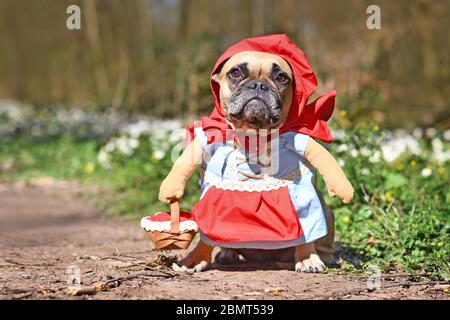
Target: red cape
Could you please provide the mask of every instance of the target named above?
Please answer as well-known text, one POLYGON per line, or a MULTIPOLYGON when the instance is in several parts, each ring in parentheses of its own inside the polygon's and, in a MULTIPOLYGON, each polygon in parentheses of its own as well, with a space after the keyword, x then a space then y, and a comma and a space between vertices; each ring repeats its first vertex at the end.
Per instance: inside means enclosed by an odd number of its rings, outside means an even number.
POLYGON ((201 126, 204 131, 209 131, 218 130, 223 133, 227 130, 231 128, 226 121, 220 101, 219 95, 220 87, 218 83, 212 80, 212 76, 218 72, 226 61, 231 57, 236 54, 243 51, 252 51, 265 52, 278 55, 288 62, 293 72, 294 80, 294 91, 292 104, 287 118, 279 132, 281 134, 288 131, 292 131, 305 134, 328 143, 332 141, 332 137, 331 132, 326 122, 331 116, 334 108, 336 91, 332 90, 321 96, 311 103, 307 104, 308 98, 313 94, 317 87, 317 80, 310 63, 307 58, 305 53, 300 49, 284 34, 275 34, 245 39, 233 45, 225 51, 217 61, 211 73, 211 87, 213 92, 215 105, 214 109, 209 117, 202 117, 200 121, 187 127, 186 145, 191 142, 194 137, 194 127, 201 126))

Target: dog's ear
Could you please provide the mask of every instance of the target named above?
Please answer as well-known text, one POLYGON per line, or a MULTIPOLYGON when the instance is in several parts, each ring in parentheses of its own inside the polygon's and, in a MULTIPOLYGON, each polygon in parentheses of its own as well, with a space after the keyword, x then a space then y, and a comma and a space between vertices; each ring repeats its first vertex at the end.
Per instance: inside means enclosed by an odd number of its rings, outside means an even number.
POLYGON ((220 84, 222 70, 223 68, 223 66, 220 66, 216 72, 212 75, 211 80, 219 84, 220 84))
POLYGON ((213 81, 217 83, 220 83, 220 71, 218 72, 211 76, 213 77, 211 77, 212 81, 213 81))

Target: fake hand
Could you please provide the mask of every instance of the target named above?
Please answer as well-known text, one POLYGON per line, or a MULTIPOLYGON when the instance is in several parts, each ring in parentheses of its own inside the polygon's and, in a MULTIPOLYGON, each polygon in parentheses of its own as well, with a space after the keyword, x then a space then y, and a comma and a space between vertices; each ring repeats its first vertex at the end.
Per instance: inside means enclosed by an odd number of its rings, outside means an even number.
POLYGON ((159 194, 159 200, 163 202, 169 203, 175 199, 179 199, 183 196, 185 187, 185 181, 182 177, 176 176, 178 175, 169 174, 163 181, 161 184, 159 194))
POLYGON ((160 187, 159 196, 159 200, 163 202, 170 203, 174 200, 180 199, 183 196, 186 183, 198 164, 201 163, 203 155, 203 148, 198 138, 196 138, 186 147, 181 156, 176 161, 167 177, 165 178, 160 187))
POLYGON ((347 179, 344 179, 339 182, 335 185, 331 186, 327 185, 328 194, 332 197, 337 196, 345 203, 349 203, 352 199, 354 194, 354 189, 351 184, 347 179))

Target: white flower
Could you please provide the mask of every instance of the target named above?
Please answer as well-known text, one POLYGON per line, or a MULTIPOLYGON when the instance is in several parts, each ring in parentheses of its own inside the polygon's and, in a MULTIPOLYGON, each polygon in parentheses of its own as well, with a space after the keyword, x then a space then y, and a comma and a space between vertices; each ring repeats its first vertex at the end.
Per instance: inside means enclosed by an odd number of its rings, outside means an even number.
POLYGON ((350 155, 355 158, 359 155, 359 153, 356 149, 352 149, 350 152, 350 155))
POLYGON ((439 152, 434 152, 432 158, 438 162, 440 163, 444 163, 449 160, 450 160, 450 151, 437 151, 439 152))
POLYGON ((184 139, 185 135, 185 130, 183 129, 176 129, 170 134, 169 141, 172 143, 176 143, 184 139))
POLYGON ((370 157, 372 153, 371 150, 366 147, 362 147, 360 150, 361 155, 365 157, 370 157))
POLYGON ((102 149, 98 154, 97 159, 99 163, 103 164, 107 162, 108 162, 109 157, 107 152, 106 151, 102 149))
POLYGON ((450 141, 450 129, 447 129, 445 132, 444 130, 443 137, 446 141, 450 141))
POLYGON ((412 154, 416 155, 420 155, 421 154, 421 150, 418 141, 416 140, 411 136, 407 136, 404 140, 404 144, 405 143, 407 148, 412 154))
POLYGON ((128 144, 131 149, 136 149, 139 145, 139 140, 135 139, 136 138, 132 138, 128 140, 128 144))
POLYGON ((137 122, 129 124, 125 127, 122 130, 123 133, 127 133, 132 137, 136 139, 140 137, 142 134, 147 133, 151 133, 152 131, 152 126, 150 121, 148 120, 142 119, 137 122))
POLYGON ((384 160, 388 162, 392 162, 398 158, 402 152, 403 151, 387 146, 389 147, 382 147, 383 155, 384 160))
POLYGON ((428 128, 427 130, 426 128, 425 134, 427 137, 428 138, 432 138, 437 134, 437 130, 434 128, 428 128))
POLYGON ((333 130, 332 133, 334 137, 335 140, 344 140, 346 138, 346 134, 345 130, 337 129, 338 130, 333 130))
POLYGON ((348 151, 348 149, 349 149, 347 144, 340 144, 336 149, 337 153, 338 151, 339 153, 348 151))
POLYGON ((367 168, 362 168, 361 170, 361 174, 365 175, 366 176, 370 174, 370 170, 367 168))
POLYGON ((406 151, 406 145, 402 142, 399 140, 394 139, 388 142, 381 147, 384 160, 388 162, 391 162, 397 159, 402 153, 406 151))
MULTIPOLYGON (((382 144, 381 149, 382 149, 383 157, 387 162, 391 162, 397 159, 402 154, 408 151, 415 155, 421 155, 421 150, 418 141, 411 135, 404 135, 401 137, 390 137, 390 140, 382 144)), ((402 135, 401 133, 398 135, 402 135)))
POLYGON ((373 153, 373 154, 369 159, 370 162, 373 163, 379 163, 381 158, 381 154, 378 150, 373 153))
POLYGON ((423 177, 427 177, 431 175, 432 174, 432 170, 429 168, 425 168, 423 169, 422 169, 421 173, 423 177))
POLYGON ((110 141, 112 142, 109 142, 105 145, 104 150, 109 153, 113 152, 115 149, 115 145, 114 141, 110 141))
POLYGON ((154 159, 160 160, 164 158, 165 156, 165 152, 162 150, 158 150, 160 149, 156 150, 155 150, 152 155, 154 159))
POLYGON ((419 139, 421 139, 423 135, 423 131, 422 128, 415 128, 412 133, 412 136, 413 134, 414 138, 419 139))
POLYGON ((432 158, 438 162, 443 163, 450 159, 450 151, 444 151, 444 145, 441 139, 437 138, 433 138, 431 142, 433 151, 432 158))
POLYGON ((128 139, 125 137, 120 137, 116 142, 117 149, 122 153, 126 155, 131 155, 133 151, 130 147, 128 143, 128 139))
POLYGON ((433 152, 438 152, 443 151, 444 147, 443 142, 438 138, 433 138, 431 142, 432 144, 433 152))
POLYGON ((342 167, 346 166, 345 165, 345 160, 341 159, 338 159, 338 164, 342 167))
POLYGON ((178 129, 182 127, 182 124, 180 120, 178 119, 172 119, 170 120, 155 120, 152 124, 154 132, 155 131, 163 131, 168 132, 173 130, 178 129))

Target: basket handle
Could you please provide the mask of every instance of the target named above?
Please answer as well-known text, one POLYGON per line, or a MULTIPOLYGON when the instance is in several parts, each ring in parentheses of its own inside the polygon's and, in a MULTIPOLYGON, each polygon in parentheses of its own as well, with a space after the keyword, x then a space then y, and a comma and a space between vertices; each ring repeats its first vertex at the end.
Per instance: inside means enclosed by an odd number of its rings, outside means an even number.
POLYGON ((170 203, 171 222, 171 226, 170 233, 175 234, 179 234, 180 232, 179 228, 180 224, 180 206, 179 201, 180 200, 176 199, 170 203))

